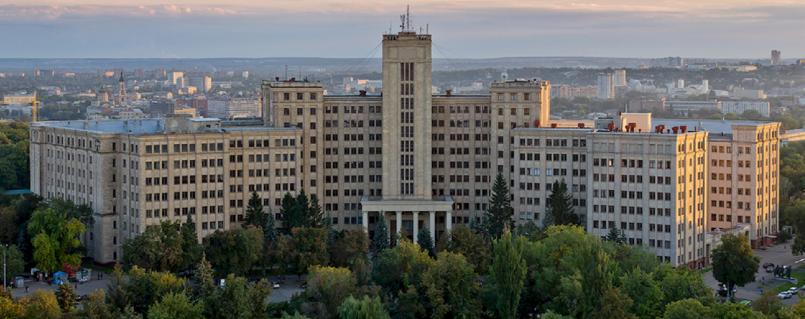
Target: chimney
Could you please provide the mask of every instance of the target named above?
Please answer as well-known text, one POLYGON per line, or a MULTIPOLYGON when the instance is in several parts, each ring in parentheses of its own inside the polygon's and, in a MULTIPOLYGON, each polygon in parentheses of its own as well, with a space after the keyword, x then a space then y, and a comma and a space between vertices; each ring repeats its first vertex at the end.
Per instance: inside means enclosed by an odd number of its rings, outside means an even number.
POLYGON ((678 126, 674 126, 673 128, 672 126, 672 130, 674 134, 678 134, 679 130, 679 127, 678 126))
POLYGON ((580 122, 576 125, 578 125, 578 128, 585 128, 585 124, 582 122, 580 122))
POLYGON ((685 125, 681 126, 680 125, 681 133, 686 133, 687 131, 687 126, 685 125))
POLYGON ((452 89, 447 89, 446 92, 446 96, 450 97, 451 95, 452 97, 452 89))
POLYGON ((557 128, 558 124, 557 126, 557 123, 551 123, 551 128, 557 128))
POLYGON ((359 90, 359 96, 367 96, 367 91, 365 90, 359 90))

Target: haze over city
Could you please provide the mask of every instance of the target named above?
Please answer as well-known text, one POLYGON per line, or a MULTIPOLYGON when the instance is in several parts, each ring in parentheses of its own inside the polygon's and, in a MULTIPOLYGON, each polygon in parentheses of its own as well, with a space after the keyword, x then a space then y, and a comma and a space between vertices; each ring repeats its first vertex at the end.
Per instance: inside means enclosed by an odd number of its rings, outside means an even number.
MULTIPOLYGON (((0 53, 1 58, 79 58, 94 57, 119 58, 297 57, 369 57, 378 43, 380 34, 398 28, 397 16, 406 3, 399 1, 334 0, 253 2, 249 1, 169 1, 153 0, 132 2, 118 1, 4 1, 0 2, 0 42, 8 44, 0 53)), ((413 24, 434 33, 434 58, 477 58, 527 56, 659 57, 674 56, 713 58, 757 58, 767 56, 770 46, 791 53, 805 51, 805 41, 796 41, 805 37, 805 2, 792 0, 748 1, 668 1, 615 0, 611 1, 411 1, 413 24)))

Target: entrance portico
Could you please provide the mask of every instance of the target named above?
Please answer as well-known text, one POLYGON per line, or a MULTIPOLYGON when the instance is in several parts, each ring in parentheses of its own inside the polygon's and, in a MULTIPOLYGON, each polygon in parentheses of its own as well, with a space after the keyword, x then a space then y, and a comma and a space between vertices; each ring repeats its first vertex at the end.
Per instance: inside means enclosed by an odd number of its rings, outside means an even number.
POLYGON ((366 197, 362 198, 362 218, 364 231, 368 233, 369 221, 369 213, 376 213, 384 218, 384 220, 389 221, 388 215, 392 213, 394 217, 395 229, 393 233, 390 230, 390 235, 401 235, 403 223, 411 221, 412 225, 412 238, 415 243, 419 232, 421 219, 419 215, 427 215, 427 221, 426 225, 430 232, 432 241, 435 243, 436 239, 436 214, 444 214, 445 219, 444 226, 445 233, 449 233, 452 229, 452 210, 453 202, 452 197, 448 197, 429 199, 431 200, 411 199, 373 199, 366 197))

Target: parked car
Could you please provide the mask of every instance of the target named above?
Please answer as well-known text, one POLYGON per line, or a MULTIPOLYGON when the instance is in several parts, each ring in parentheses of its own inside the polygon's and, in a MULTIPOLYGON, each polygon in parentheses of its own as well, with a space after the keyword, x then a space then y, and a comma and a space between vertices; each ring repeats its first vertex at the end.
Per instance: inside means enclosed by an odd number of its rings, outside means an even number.
POLYGON ((792 297, 790 293, 786 291, 784 291, 777 294, 777 297, 781 299, 790 299, 792 297))
POLYGON ((798 293, 799 289, 800 288, 795 287, 791 287, 788 291, 790 294, 794 295, 798 293))
POLYGON ((804 284, 801 288, 800 286, 800 289, 805 291, 805 286, 804 284))
POLYGON ((273 282, 272 285, 273 289, 277 289, 280 288, 280 283, 278 282, 273 282))

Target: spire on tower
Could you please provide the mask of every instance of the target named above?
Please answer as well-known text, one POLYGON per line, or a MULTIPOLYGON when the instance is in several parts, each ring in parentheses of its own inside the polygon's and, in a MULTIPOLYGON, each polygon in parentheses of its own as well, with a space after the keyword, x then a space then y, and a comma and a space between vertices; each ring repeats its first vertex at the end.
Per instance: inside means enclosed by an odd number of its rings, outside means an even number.
POLYGON ((125 81, 124 78, 123 71, 120 72, 119 82, 123 82, 125 81))

